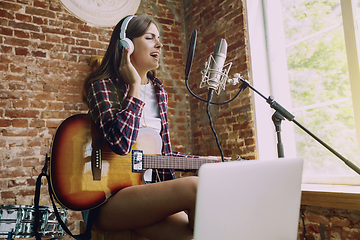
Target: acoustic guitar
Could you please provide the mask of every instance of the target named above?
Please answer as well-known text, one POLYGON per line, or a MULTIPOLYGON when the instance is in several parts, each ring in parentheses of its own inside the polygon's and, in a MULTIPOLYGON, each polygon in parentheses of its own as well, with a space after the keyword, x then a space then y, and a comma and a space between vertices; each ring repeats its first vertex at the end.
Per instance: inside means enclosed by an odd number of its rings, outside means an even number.
POLYGON ((50 183, 56 198, 60 205, 68 209, 79 211, 92 209, 101 205, 110 197, 121 189, 131 186, 143 184, 143 172, 147 169, 184 169, 188 170, 199 169, 203 163, 219 162, 219 160, 204 158, 190 158, 163 156, 159 155, 161 151, 162 142, 159 134, 154 133, 152 129, 143 129, 139 130, 138 138, 131 151, 128 155, 119 155, 112 152, 106 143, 102 139, 89 115, 85 114, 78 114, 65 119, 59 126, 55 133, 51 149, 50 168, 50 183))

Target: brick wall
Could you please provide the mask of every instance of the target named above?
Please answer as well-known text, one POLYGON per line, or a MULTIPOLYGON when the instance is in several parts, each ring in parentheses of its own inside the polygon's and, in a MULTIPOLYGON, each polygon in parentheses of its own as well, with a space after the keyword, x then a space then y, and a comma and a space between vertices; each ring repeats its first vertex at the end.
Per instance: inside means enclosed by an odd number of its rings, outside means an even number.
MULTIPOLYGON (((228 44, 228 53, 225 63, 232 62, 233 64, 229 76, 239 72, 247 79, 249 75, 249 65, 245 38, 246 30, 243 1, 222 0, 214 1, 185 0, 184 2, 187 39, 189 39, 194 28, 198 31, 198 37, 196 45, 194 60, 190 77, 189 84, 192 91, 203 99, 207 99, 207 95, 208 89, 198 87, 201 80, 201 71, 210 54, 213 54, 216 42, 221 38, 225 38, 228 44)), ((254 130, 254 119, 252 109, 252 101, 250 91, 246 90, 234 101, 229 104, 218 106, 213 104, 210 108, 210 112, 220 143, 225 155, 234 159, 239 156, 251 159, 256 159, 256 154, 254 130)), ((210 128, 209 121, 206 112, 206 103, 190 96, 191 116, 191 128, 193 138, 200 141, 193 141, 193 153, 200 155, 220 155, 214 136, 210 128)), ((214 93, 213 102, 222 102, 232 99, 238 92, 238 86, 227 85, 226 90, 218 96, 214 93)))
MULTIPOLYGON (((330 239, 335 240, 347 240, 360 239, 359 225, 360 219, 360 210, 354 210, 338 209, 321 207, 309 206, 302 206, 302 211, 304 216, 305 230, 306 234, 305 235, 305 240, 318 240, 316 239, 326 240, 330 239)), ((298 240, 303 239, 304 232, 303 229, 303 221, 300 215, 298 240)))
MULTIPOLYGON (((21 0, 23 1, 0 1, 0 54, 0 155, 0 184, 1 188, 0 199, 1 204, 22 205, 33 205, 35 181, 41 170, 46 156, 50 151, 52 137, 59 123, 67 117, 73 114, 85 111, 86 107, 81 102, 80 93, 84 77, 90 70, 88 63, 91 55, 95 54, 102 55, 109 40, 111 29, 90 27, 64 10, 59 1, 21 0)), ((42 192, 40 205, 50 206, 48 195, 44 185, 42 192)), ((79 213, 70 213, 70 218, 79 219, 79 213)))
MULTIPOLYGON (((14 205, 33 205, 35 182, 42 169, 46 154, 50 153, 52 138, 59 123, 73 114, 86 112, 87 108, 81 101, 80 94, 84 78, 92 70, 88 65, 91 55, 103 55, 106 49, 113 28, 94 27, 88 25, 71 14, 63 7, 59 0, 0 0, 0 7, 0 126, 0 203, 14 205)), ((191 152, 190 110, 184 82, 185 44, 183 5, 181 1, 161 1, 153 0, 141 2, 138 12, 153 15, 160 24, 164 47, 158 76, 163 81, 170 96, 169 101, 169 115, 174 149, 187 153, 191 152)), ((70 211, 69 219, 71 230, 78 231, 79 225, 80 213, 70 211)), ((50 206, 46 183, 41 190, 40 205, 50 206)))

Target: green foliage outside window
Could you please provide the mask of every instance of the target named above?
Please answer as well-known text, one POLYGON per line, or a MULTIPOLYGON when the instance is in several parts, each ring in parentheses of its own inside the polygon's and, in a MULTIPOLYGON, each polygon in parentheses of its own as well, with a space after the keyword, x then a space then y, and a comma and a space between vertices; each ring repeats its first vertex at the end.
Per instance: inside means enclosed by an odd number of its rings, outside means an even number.
MULTIPOLYGON (((340 1, 333 0, 323 1, 317 0, 293 1, 283 0, 283 10, 288 71, 293 105, 293 112, 298 122, 302 124, 345 157, 359 166, 360 164, 352 104, 344 36, 342 22, 340 1)), ((304 172, 307 173, 350 175, 354 173, 339 159, 305 133, 300 128, 295 128, 295 133, 298 155, 305 159, 304 172)))

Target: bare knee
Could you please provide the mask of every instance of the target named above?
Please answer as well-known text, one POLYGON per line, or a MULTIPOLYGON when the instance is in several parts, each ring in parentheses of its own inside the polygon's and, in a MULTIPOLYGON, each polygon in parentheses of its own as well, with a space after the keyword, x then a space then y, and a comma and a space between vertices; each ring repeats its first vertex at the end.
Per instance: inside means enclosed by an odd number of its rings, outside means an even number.
POLYGON ((189 224, 193 229, 195 213, 196 201, 196 195, 197 191, 198 179, 197 177, 185 177, 180 179, 179 183, 181 191, 174 190, 176 191, 177 199, 178 204, 182 205, 184 210, 186 211, 188 215, 189 224))
POLYGON ((187 177, 186 179, 188 182, 188 186, 192 192, 192 194, 196 195, 194 196, 196 197, 198 182, 198 177, 194 177, 196 176, 192 177, 187 177))
POLYGON ((189 197, 193 200, 195 200, 197 191, 198 179, 198 177, 192 176, 190 177, 185 177, 178 179, 180 180, 179 183, 176 188, 175 191, 179 191, 178 193, 184 196, 184 195, 189 197))

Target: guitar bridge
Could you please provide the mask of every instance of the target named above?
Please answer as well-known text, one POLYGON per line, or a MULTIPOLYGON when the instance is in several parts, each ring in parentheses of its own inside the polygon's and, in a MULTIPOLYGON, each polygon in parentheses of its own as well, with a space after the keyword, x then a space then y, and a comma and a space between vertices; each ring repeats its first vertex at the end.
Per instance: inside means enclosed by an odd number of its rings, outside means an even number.
POLYGON ((132 150, 132 172, 143 172, 143 151, 139 150, 132 150))

